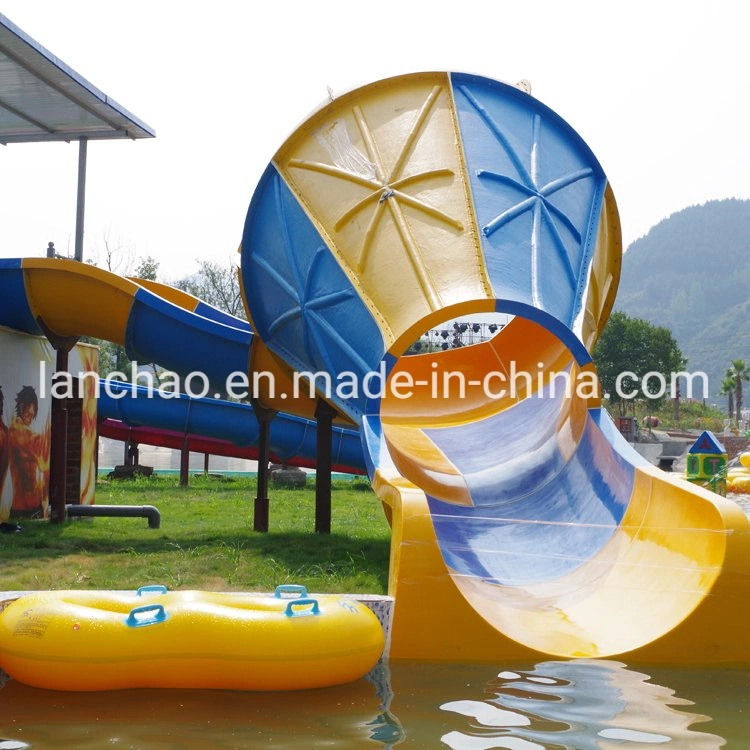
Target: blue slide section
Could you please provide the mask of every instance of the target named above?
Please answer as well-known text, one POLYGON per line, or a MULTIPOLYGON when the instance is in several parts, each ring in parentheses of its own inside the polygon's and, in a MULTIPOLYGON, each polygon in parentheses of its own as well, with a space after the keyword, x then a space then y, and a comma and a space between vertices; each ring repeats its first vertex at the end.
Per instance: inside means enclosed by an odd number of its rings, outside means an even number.
MULTIPOLYGON (((229 441, 240 447, 256 446, 259 436, 259 425, 251 405, 208 398, 192 398, 182 393, 167 397, 147 388, 126 383, 109 383, 105 388, 100 384, 98 415, 101 419, 109 418, 119 420, 132 427, 144 426, 229 441)), ((278 459, 292 463, 295 457, 309 461, 315 461, 317 449, 315 423, 289 414, 278 413, 271 423, 270 436, 270 450, 278 459)), ((364 472, 364 460, 358 430, 333 426, 332 461, 334 465, 364 472)))
POLYGON ((141 287, 135 295, 127 325, 125 343, 127 353, 130 358, 141 363, 155 363, 184 377, 195 370, 204 373, 215 392, 221 394, 231 373, 247 374, 249 354, 253 336, 250 330, 233 327, 178 307, 141 287))
POLYGON ((41 334, 42 332, 35 319, 28 301, 25 288, 22 266, 22 259, 0 259, 0 298, 2 302, 0 306, 0 324, 5 325, 9 328, 34 334, 41 334))
POLYGON ((546 311, 570 328, 581 305, 588 278, 587 274, 596 241, 596 228, 607 182, 605 174, 591 151, 560 116, 536 100, 529 106, 530 98, 518 88, 498 84, 474 75, 452 73, 451 78, 472 194, 487 270, 497 298, 523 302, 546 311))
MULTIPOLYGON (((242 242, 243 247, 253 247, 253 252, 243 259, 243 277, 247 299, 263 299, 265 304, 254 311, 253 327, 272 351, 300 372, 328 373, 335 384, 337 376, 348 372, 351 382, 362 383, 367 374, 377 369, 385 346, 380 328, 328 245, 272 164, 266 170, 252 198, 242 242)), ((345 414, 362 414, 366 399, 363 393, 349 398, 334 391, 330 400, 343 407, 345 414)))

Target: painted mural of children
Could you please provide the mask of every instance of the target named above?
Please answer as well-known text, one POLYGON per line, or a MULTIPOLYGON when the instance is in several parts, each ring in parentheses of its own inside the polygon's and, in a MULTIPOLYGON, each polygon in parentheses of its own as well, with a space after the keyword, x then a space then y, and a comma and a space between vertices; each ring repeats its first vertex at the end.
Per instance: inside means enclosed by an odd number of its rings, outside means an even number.
POLYGON ((35 432, 31 427, 38 413, 38 399, 34 386, 23 386, 16 396, 15 414, 9 428, 9 460, 13 490, 12 511, 28 515, 38 512, 47 504, 46 491, 48 459, 47 452, 47 443, 44 432, 35 432))

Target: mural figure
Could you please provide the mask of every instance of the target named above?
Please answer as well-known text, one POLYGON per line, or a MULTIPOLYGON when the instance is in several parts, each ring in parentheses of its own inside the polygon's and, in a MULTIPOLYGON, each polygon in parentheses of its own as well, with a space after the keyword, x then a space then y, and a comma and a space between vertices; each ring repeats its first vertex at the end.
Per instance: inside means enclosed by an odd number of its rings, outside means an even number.
POLYGON ((42 432, 33 431, 32 424, 37 416, 39 408, 37 395, 33 386, 23 386, 16 396, 15 415, 10 423, 9 437, 10 471, 13 488, 12 511, 28 516, 45 509, 47 502, 48 463, 46 430, 42 432))
MULTIPOLYGON (((9 431, 4 419, 4 394, 0 385, 0 499, 2 496, 2 491, 5 483, 9 465, 9 431)), ((8 532, 20 530, 20 528, 15 524, 8 523, 8 520, 10 508, 5 508, 0 501, 0 532, 8 532)))

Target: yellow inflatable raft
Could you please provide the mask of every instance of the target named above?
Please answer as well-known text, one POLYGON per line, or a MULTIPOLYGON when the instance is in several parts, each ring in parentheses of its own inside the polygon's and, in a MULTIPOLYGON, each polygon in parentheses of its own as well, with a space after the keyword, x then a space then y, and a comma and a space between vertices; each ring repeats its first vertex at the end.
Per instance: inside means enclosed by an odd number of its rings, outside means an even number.
POLYGON ((292 690, 329 686, 353 681, 366 674, 377 662, 384 647, 384 632, 374 612, 352 598, 329 595, 310 598, 301 586, 280 586, 273 596, 189 591, 168 592, 164 586, 146 586, 133 593, 90 591, 53 591, 22 596, 0 613, 0 666, 15 680, 32 686, 58 690, 91 691, 144 687, 256 690, 292 690))

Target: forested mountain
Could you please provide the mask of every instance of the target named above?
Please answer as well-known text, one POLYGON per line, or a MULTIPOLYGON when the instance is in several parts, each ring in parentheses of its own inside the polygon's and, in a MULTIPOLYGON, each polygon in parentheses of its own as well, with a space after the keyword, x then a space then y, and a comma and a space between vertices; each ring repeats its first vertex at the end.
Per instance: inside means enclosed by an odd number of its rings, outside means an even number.
POLYGON ((750 360, 750 200, 727 199, 689 207, 666 218, 630 246, 624 255, 622 273, 615 309, 670 329, 688 361, 687 369, 693 372, 701 370, 709 374, 710 402, 725 403, 718 394, 725 371, 733 359, 750 360))

